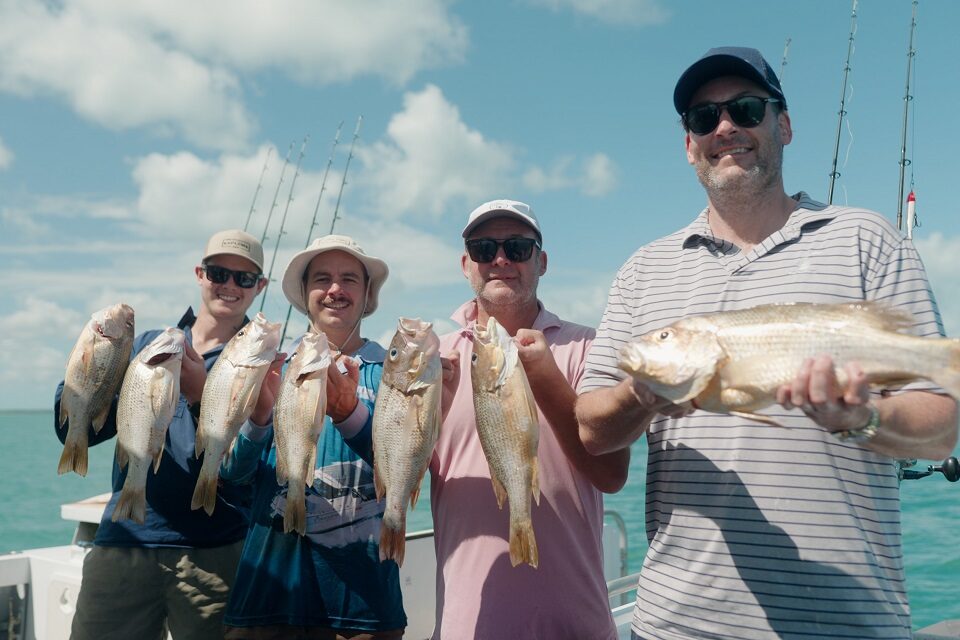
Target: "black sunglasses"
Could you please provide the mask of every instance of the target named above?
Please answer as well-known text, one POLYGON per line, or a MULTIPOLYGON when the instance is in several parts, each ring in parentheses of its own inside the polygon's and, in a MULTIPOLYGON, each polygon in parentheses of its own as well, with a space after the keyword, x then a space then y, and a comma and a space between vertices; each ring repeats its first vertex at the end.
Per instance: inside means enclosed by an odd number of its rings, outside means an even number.
POLYGON ((705 103, 692 107, 682 115, 682 121, 686 129, 697 135, 704 135, 714 131, 719 124, 721 113, 725 109, 734 123, 738 126, 748 128, 756 127, 764 120, 767 103, 780 104, 780 99, 751 96, 745 96, 735 99, 717 103, 705 103))
POLYGON ((262 276, 257 273, 242 271, 236 271, 216 265, 206 264, 201 267, 205 273, 208 280, 213 283, 218 284, 226 283, 232 275, 235 284, 241 288, 248 289, 253 287, 258 283, 262 276))
POLYGON ((469 239, 464 243, 471 260, 480 263, 490 263, 495 259, 499 248, 502 246, 507 259, 512 262, 525 262, 531 258, 534 247, 541 249, 540 242, 536 239, 524 237, 514 237, 500 241, 490 238, 469 239))

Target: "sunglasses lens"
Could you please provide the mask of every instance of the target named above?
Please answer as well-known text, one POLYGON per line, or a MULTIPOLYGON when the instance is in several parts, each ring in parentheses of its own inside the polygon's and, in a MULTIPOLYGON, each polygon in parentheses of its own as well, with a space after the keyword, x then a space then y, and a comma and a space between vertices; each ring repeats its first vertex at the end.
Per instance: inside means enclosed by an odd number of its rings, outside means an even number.
POLYGON ((507 258, 512 262, 523 262, 530 259, 536 241, 529 238, 510 238, 503 242, 504 251, 507 258))
POLYGON ((766 104, 761 98, 747 96, 730 102, 726 106, 731 118, 738 126, 747 127, 755 127, 761 123, 764 117, 766 104))
POLYGON ((234 272, 234 279, 237 285, 242 288, 251 288, 257 283, 257 275, 249 272, 234 272))
POLYGON ((480 263, 487 263, 491 262, 495 259, 498 247, 498 243, 494 240, 490 239, 474 239, 466 241, 466 247, 471 260, 480 263))
POLYGON ((208 280, 216 284, 224 284, 229 278, 231 272, 225 268, 214 265, 207 265, 205 268, 206 275, 208 280))
POLYGON ((716 128, 719 122, 720 108, 718 104, 710 103, 690 109, 684 116, 685 124, 690 131, 697 135, 703 135, 712 131, 716 128))

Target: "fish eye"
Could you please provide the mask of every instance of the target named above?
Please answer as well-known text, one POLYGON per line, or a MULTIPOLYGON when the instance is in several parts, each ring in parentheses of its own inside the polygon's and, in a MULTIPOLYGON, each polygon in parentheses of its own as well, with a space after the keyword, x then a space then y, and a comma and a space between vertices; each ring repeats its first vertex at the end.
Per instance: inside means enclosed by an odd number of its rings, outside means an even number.
POLYGON ((473 353, 471 357, 471 361, 472 363, 476 363, 478 359, 478 354, 474 353, 473 353))
POLYGON ((397 348, 391 348, 389 353, 389 357, 391 360, 395 360, 398 356, 399 353, 397 348))
POLYGON ((666 329, 662 331, 661 331, 658 337, 659 340, 662 341, 668 340, 673 334, 672 330, 666 329))

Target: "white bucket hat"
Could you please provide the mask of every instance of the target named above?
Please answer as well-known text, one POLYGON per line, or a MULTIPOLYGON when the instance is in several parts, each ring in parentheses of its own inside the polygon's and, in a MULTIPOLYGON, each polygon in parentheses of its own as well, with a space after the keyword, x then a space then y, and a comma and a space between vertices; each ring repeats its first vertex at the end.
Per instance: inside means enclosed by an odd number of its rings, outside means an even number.
POLYGON ((367 255, 353 238, 343 235, 327 235, 316 239, 305 249, 293 256, 284 273, 282 280, 282 289, 289 302, 302 313, 309 315, 307 309, 304 276, 310 263, 317 255, 330 251, 342 251, 354 257, 362 263, 366 271, 368 280, 366 304, 363 317, 371 315, 377 309, 379 292, 389 273, 386 263, 381 259, 367 255))

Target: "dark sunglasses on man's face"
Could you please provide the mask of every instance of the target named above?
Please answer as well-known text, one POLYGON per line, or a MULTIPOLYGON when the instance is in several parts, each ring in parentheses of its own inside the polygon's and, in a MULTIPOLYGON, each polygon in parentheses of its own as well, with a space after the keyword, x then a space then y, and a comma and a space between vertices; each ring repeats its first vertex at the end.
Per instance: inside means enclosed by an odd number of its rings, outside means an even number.
POLYGON ((738 126, 748 128, 756 127, 764 120, 767 103, 780 103, 779 99, 751 96, 745 96, 731 100, 717 103, 705 103, 692 107, 682 115, 682 121, 687 130, 697 135, 705 135, 715 130, 719 124, 722 111, 726 110, 733 122, 738 126))
POLYGON ((260 274, 251 272, 241 271, 236 271, 212 264, 208 264, 201 266, 208 280, 213 283, 218 284, 222 284, 227 282, 232 277, 236 285, 242 288, 247 289, 254 287, 261 278, 260 274))
POLYGON ((523 237, 514 237, 500 241, 490 238, 469 239, 464 243, 471 260, 480 263, 490 263, 495 259, 499 248, 502 246, 507 259, 512 262, 525 262, 531 258, 534 247, 541 248, 539 243, 536 239, 523 237))

